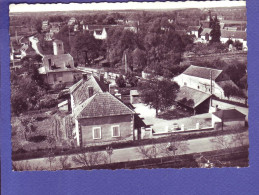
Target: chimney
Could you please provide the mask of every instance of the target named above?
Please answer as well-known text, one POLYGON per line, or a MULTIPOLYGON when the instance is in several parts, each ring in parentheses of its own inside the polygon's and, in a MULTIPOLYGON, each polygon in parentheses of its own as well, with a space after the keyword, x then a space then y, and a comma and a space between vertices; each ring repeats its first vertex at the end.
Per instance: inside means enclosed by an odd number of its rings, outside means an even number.
POLYGON ((88 90, 89 98, 93 96, 93 87, 92 86, 88 86, 88 90))
POLYGON ((116 97, 119 99, 121 99, 122 98, 120 93, 116 93, 115 96, 116 97))
POLYGON ((85 73, 82 74, 83 78, 83 81, 87 81, 87 74, 85 73))
POLYGON ((100 78, 99 78, 101 83, 104 83, 104 74, 102 73, 100 73, 100 78))

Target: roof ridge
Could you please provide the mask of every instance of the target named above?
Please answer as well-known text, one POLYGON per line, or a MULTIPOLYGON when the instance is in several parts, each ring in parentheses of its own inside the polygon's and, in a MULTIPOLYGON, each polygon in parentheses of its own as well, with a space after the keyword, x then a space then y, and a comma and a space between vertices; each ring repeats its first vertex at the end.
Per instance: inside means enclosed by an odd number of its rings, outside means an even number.
POLYGON ((128 108, 131 112, 135 113, 136 112, 132 110, 127 106, 119 99, 114 96, 108 92, 103 92, 108 94, 118 101, 125 107, 127 107, 127 110, 128 108))
MULTIPOLYGON (((194 65, 191 64, 190 66, 192 66, 200 68, 210 69, 220 71, 224 71, 220 69, 206 67, 194 65)), ((188 66, 188 68, 189 68, 189 67, 188 66)))

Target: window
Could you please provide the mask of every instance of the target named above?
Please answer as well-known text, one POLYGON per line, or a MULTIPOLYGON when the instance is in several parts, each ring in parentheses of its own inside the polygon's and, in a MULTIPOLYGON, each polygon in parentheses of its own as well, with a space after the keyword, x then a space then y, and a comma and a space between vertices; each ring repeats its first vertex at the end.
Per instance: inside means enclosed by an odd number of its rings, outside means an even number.
POLYGON ((198 90, 200 88, 198 85, 198 90))
POLYGON ((112 126, 112 137, 120 137, 120 132, 119 125, 115 125, 117 126, 112 126))
POLYGON ((184 85, 187 86, 187 84, 188 83, 184 82, 184 85))
POLYGON ((94 127, 93 130, 93 139, 101 139, 101 127, 94 127))

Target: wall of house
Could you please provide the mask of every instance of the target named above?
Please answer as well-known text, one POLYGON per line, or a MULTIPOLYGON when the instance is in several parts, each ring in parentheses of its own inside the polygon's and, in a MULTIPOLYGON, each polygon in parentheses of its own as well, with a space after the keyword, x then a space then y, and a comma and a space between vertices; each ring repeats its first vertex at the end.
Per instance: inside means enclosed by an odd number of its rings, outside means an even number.
POLYGON ((212 121, 212 127, 216 126, 215 125, 215 123, 221 123, 222 121, 222 120, 213 114, 212 113, 212 118, 211 123, 212 121))
MULTIPOLYGON (((210 89, 211 81, 208 79, 206 79, 198 77, 191 76, 183 74, 182 74, 178 76, 173 79, 181 86, 179 87, 185 86, 198 90, 204 92, 210 93, 210 89)), ((215 81, 212 82, 213 86, 213 93, 214 91, 215 81)))
POLYGON ((59 83, 73 83, 74 79, 73 72, 68 71, 66 72, 52 72, 48 73, 47 78, 47 80, 48 84, 52 84, 51 85, 59 83), (56 77, 56 81, 55 82, 54 77, 56 77), (57 76, 54 76, 55 75, 57 76))
POLYGON ((195 114, 199 114, 208 113, 209 111, 211 101, 209 97, 208 99, 203 102, 195 108, 195 114))
POLYGON ((99 118, 79 119, 79 124, 80 140, 81 146, 92 144, 108 143, 110 142, 126 140, 133 140, 134 119, 134 115, 122 115, 118 116, 100 117, 99 118), (96 127, 101 127, 101 139, 93 139, 93 128, 96 127), (120 133, 120 137, 112 137, 112 126, 114 126, 115 125, 119 125, 120 133))

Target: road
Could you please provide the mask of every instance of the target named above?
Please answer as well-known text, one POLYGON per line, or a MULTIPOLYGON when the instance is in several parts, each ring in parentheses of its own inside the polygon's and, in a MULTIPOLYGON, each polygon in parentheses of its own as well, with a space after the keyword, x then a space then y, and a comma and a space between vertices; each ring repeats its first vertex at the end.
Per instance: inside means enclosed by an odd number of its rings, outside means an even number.
MULTIPOLYGON (((188 147, 188 148, 184 154, 198 153, 216 150, 218 149, 219 145, 217 142, 213 142, 210 140, 214 138, 215 137, 207 137, 205 138, 201 138, 189 140, 187 141, 188 147)), ((28 169, 33 170, 37 169, 44 170, 54 170, 61 169, 61 165, 59 160, 61 156, 57 156, 54 162, 52 162, 52 168, 50 168, 49 162, 47 158, 42 158, 26 160, 16 161, 15 162, 16 165, 19 166, 29 165, 31 167, 28 169)), ((137 147, 129 147, 131 148, 114 149, 113 151, 112 158, 112 162, 123 162, 143 159, 142 155, 137 152, 137 147)), ((67 162, 71 163, 71 168, 77 168, 81 166, 76 165, 72 160, 73 155, 68 155, 68 160, 67 162)), ((248 145, 249 144, 248 137, 248 132, 244 132, 243 134, 242 132, 242 139, 244 140, 244 144, 248 145)), ((229 143, 232 135, 228 135, 223 136, 225 140, 229 143)), ((233 145, 233 143, 231 147, 235 147, 240 146, 239 144, 233 145)), ((144 147, 152 147, 152 145, 148 145, 144 147)), ((163 156, 159 153, 157 157, 163 156)), ((181 155, 179 154, 175 153, 177 154, 175 155, 181 155)), ((166 143, 164 143, 164 147, 166 143)))
POLYGON ((30 37, 29 38, 30 43, 31 41, 32 47, 36 52, 38 54, 42 56, 43 57, 45 56, 39 51, 37 43, 40 41, 36 38, 37 37, 32 36, 30 37))

